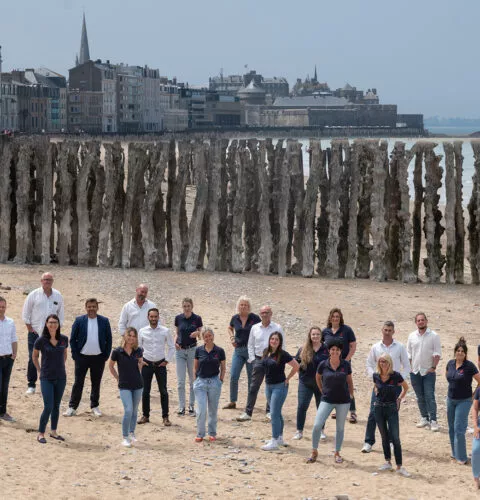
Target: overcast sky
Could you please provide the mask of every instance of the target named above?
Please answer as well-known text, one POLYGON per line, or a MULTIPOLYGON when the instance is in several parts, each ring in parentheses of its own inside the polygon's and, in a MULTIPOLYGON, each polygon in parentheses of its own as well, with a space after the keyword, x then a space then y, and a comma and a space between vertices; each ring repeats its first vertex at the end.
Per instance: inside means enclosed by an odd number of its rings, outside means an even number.
POLYGON ((318 79, 336 88, 348 83, 360 89, 376 87, 382 104, 398 104, 400 113, 423 113, 427 116, 480 117, 480 77, 478 25, 480 10, 480 0, 402 0, 398 2, 386 0, 347 0, 326 2, 322 0, 171 0, 167 1, 149 0, 21 0, 21 9, 18 2, 0 2, 0 43, 4 62, 3 71, 19 68, 45 66, 67 76, 79 49, 83 8, 86 16, 91 58, 159 68, 162 75, 177 78, 192 85, 204 85, 223 68, 224 75, 244 73, 245 65, 266 76, 285 76, 292 86, 297 77, 312 76, 315 63, 318 69, 318 79))

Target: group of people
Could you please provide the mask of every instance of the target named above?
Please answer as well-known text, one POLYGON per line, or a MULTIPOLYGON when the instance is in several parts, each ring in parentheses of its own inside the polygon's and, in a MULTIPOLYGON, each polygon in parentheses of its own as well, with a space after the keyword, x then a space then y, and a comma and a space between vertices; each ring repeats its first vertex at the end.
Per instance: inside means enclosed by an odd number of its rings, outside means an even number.
MULTIPOLYGON (((220 396, 226 373, 226 351, 216 344, 213 329, 203 326, 202 318, 193 312, 193 299, 185 298, 182 303, 183 312, 175 317, 175 336, 161 323, 159 309, 147 298, 148 288, 144 283, 137 287, 135 297, 122 308, 118 327, 121 338, 120 346, 112 349, 112 332, 109 319, 98 314, 98 300, 92 297, 85 301, 85 314, 75 319, 69 338, 60 332, 65 317, 62 294, 53 287, 53 275, 45 272, 41 279, 41 286, 29 293, 25 301, 22 317, 28 331, 27 395, 35 394, 39 378, 44 405, 39 424, 37 440, 42 444, 47 443, 46 428, 50 419, 50 438, 63 441, 64 437, 57 433, 61 402, 66 385, 66 362, 69 345, 75 367, 75 377, 65 417, 75 417, 81 400, 86 376, 89 370, 91 382, 90 406, 93 416, 101 417, 100 390, 105 364, 117 382, 124 411, 122 423, 123 446, 130 447, 136 442, 135 431, 137 424, 148 424, 150 417, 150 397, 152 381, 155 376, 160 394, 163 425, 170 426, 167 366, 175 360, 179 406, 178 416, 190 415, 196 417, 197 429, 196 442, 217 440, 217 416, 220 396), (186 395, 187 375, 189 380, 188 406, 186 395), (143 414, 138 418, 140 400, 143 414)), ((324 330, 314 325, 309 331, 303 345, 294 356, 286 350, 285 333, 280 325, 272 321, 272 308, 265 304, 256 316, 247 297, 241 296, 237 303, 237 312, 231 319, 228 330, 233 349, 230 373, 230 398, 224 409, 237 409, 239 377, 245 366, 247 375, 248 393, 245 409, 237 418, 240 423, 251 420, 259 391, 265 380, 266 419, 271 422, 271 438, 261 449, 271 452, 285 445, 282 409, 288 394, 290 380, 299 373, 298 397, 295 440, 302 440, 308 407, 314 397, 317 410, 312 430, 312 451, 307 463, 317 462, 319 440, 326 439, 325 425, 329 416, 336 420, 334 463, 342 463, 341 451, 346 421, 357 423, 352 366, 357 341, 352 328, 345 324, 342 312, 338 307, 331 310, 324 330)), ((394 322, 386 321, 382 328, 382 339, 372 346, 365 364, 372 385, 371 401, 362 453, 369 453, 374 445, 376 426, 380 433, 385 461, 380 470, 392 470, 392 447, 397 474, 410 476, 403 465, 399 426, 399 408, 409 389, 408 378, 416 394, 420 416, 417 427, 438 431, 435 389, 437 368, 441 355, 440 337, 429 328, 426 314, 418 313, 415 318, 416 330, 409 335, 406 347, 394 338, 394 322)), ((467 359, 468 347, 462 336, 454 347, 454 358, 447 362, 445 375, 448 382, 447 413, 452 460, 460 464, 469 464, 465 439, 471 409, 474 436, 471 461, 475 483, 480 489, 480 375, 475 364, 467 359), (472 398, 472 381, 478 382, 472 398)), ((6 315, 7 301, 0 296, 0 419, 7 422, 14 420, 7 411, 9 379, 19 349, 14 321, 6 315)))

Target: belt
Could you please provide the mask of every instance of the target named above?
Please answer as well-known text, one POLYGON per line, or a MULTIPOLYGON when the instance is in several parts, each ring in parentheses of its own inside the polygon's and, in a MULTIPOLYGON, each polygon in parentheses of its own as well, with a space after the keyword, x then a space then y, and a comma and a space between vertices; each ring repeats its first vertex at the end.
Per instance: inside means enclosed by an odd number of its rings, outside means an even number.
POLYGON ((259 356, 255 355, 255 359, 260 360, 262 359, 262 356, 259 356))
POLYGON ((248 345, 244 343, 241 344, 237 343, 236 348, 246 347, 248 345))
POLYGON ((150 364, 154 366, 157 366, 164 362, 165 362, 165 358, 158 361, 151 361, 144 358, 143 361, 148 364, 150 364))
POLYGON ((181 346, 181 349, 184 350, 188 350, 194 347, 197 347, 197 343, 196 343, 194 344, 193 344, 189 346, 185 347, 181 346))
POLYGON ((0 359, 2 359, 11 358, 12 356, 12 354, 8 354, 10 355, 0 355, 0 359))
POLYGON ((375 403, 374 401, 374 406, 384 407, 388 407, 392 406, 396 407, 397 405, 397 403, 395 402, 380 402, 376 401, 375 403))

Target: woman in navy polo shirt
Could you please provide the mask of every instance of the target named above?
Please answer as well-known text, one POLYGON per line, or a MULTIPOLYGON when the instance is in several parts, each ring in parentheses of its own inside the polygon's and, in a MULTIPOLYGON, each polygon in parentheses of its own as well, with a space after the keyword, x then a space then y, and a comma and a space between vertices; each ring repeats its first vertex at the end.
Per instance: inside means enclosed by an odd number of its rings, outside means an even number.
POLYGON ((65 364, 67 356, 68 338, 60 333, 60 322, 57 315, 52 314, 48 316, 41 336, 35 342, 32 356, 32 360, 39 374, 44 408, 40 418, 39 433, 37 437, 37 441, 42 444, 46 444, 45 431, 49 418, 51 418, 51 426, 50 437, 63 442, 64 438, 57 433, 57 428, 59 417, 59 411, 60 405, 66 384, 66 375, 65 364), (39 362, 39 356, 41 352, 41 366, 39 362))
MULTIPOLYGON (((356 338, 352 328, 344 324, 343 312, 338 308, 334 308, 330 310, 327 322, 327 327, 322 332, 322 342, 328 343, 329 338, 337 339, 342 342, 343 346, 342 351, 342 359, 351 363, 351 360, 356 350, 356 338)), ((354 424, 357 423, 356 406, 353 394, 351 398, 350 409, 351 414, 350 417, 349 422, 354 424)), ((336 418, 336 413, 332 413, 332 419, 336 418)))
POLYGON ((317 384, 322 394, 321 401, 316 414, 312 435, 312 454, 307 462, 312 463, 316 461, 318 456, 318 445, 321 431, 328 417, 333 410, 337 412, 336 427, 335 452, 335 462, 339 464, 343 462, 340 452, 343 441, 345 421, 350 407, 350 399, 353 394, 354 388, 350 363, 341 358, 343 344, 340 339, 330 338, 327 343, 329 355, 329 359, 321 362, 318 367, 316 377, 317 384))
POLYGON ((472 444, 472 455, 471 453, 472 471, 473 475, 475 484, 477 489, 480 489, 480 387, 475 390, 473 405, 471 413, 472 417, 474 432, 474 438, 472 444))
POLYGON ((182 302, 183 313, 175 316, 176 339, 175 343, 176 351, 176 368, 179 404, 178 415, 181 416, 185 415, 186 401, 185 393, 186 377, 187 370, 190 388, 188 412, 190 416, 195 416, 195 412, 194 408, 195 398, 193 387, 194 375, 194 364, 195 350, 197 346, 197 339, 199 338, 203 324, 201 317, 193 313, 193 300, 190 298, 184 298, 182 302))
POLYGON ((268 451, 277 450, 280 445, 284 445, 283 436, 284 420, 282 414, 282 408, 288 393, 289 380, 299 371, 299 364, 289 353, 283 350, 283 335, 279 332, 273 332, 269 338, 268 346, 265 350, 262 359, 262 363, 265 369, 266 391, 266 395, 270 408, 272 432, 272 439, 263 446, 261 450, 268 451), (286 363, 292 367, 288 376, 285 375, 285 367, 286 363))
MULTIPOLYGON (((297 362, 300 364, 299 375, 297 417, 297 432, 292 439, 298 440, 303 438, 303 431, 307 413, 312 397, 315 396, 315 401, 317 410, 320 403, 321 397, 321 393, 316 382, 316 374, 319 363, 329 358, 328 350, 325 345, 321 340, 322 333, 319 327, 313 325, 308 334, 304 346, 298 350, 296 357, 297 362)), ((321 435, 320 439, 327 439, 322 429, 321 435)))
POLYGON ((390 441, 393 445, 395 460, 397 468, 396 472, 402 476, 409 477, 410 475, 402 465, 402 453, 399 430, 399 409, 401 400, 403 400, 408 390, 408 384, 403 378, 401 374, 393 370, 393 360, 389 354, 384 353, 379 356, 377 363, 377 369, 373 376, 374 390, 375 394, 374 409, 376 423, 381 434, 383 451, 386 462, 378 469, 382 471, 392 470, 390 441), (401 386, 402 390, 399 396, 397 386, 401 386))
POLYGON ((475 365, 467 359, 467 355, 468 349, 464 337, 461 337, 455 346, 454 351, 454 358, 447 363, 446 370, 446 376, 448 383, 447 406, 447 415, 451 448, 451 457, 459 463, 463 465, 467 463, 467 455, 465 434, 468 426, 468 416, 472 403, 472 379, 476 379, 477 385, 480 385, 480 375, 475 365))
POLYGON ((123 438, 122 445, 126 447, 131 447, 137 440, 135 436, 138 408, 143 392, 143 379, 141 374, 141 370, 143 365, 143 350, 138 347, 138 334, 136 328, 130 327, 126 329, 122 341, 122 345, 112 351, 111 357, 109 363, 109 368, 112 375, 117 380, 121 399, 124 409, 124 414, 122 422, 122 430, 123 438), (115 362, 118 366, 118 373, 115 367, 115 362))
POLYGON ((209 441, 213 442, 216 441, 217 429, 217 416, 219 400, 226 369, 226 358, 224 349, 214 344, 214 334, 212 329, 206 328, 203 332, 204 345, 199 347, 195 351, 194 369, 195 371, 195 380, 193 385, 197 403, 197 433, 196 442, 202 442, 206 434, 206 430, 207 410, 208 410, 208 427, 209 441))
POLYGON ((237 302, 237 309, 238 313, 232 316, 228 329, 231 341, 234 348, 231 365, 230 374, 230 402, 223 409, 235 409, 238 395, 238 383, 240 375, 244 365, 246 365, 248 384, 248 390, 250 390, 251 379, 253 367, 252 363, 248 363, 248 343, 251 327, 255 324, 260 322, 261 318, 257 315, 251 312, 251 303, 249 298, 245 296, 241 296, 237 302))

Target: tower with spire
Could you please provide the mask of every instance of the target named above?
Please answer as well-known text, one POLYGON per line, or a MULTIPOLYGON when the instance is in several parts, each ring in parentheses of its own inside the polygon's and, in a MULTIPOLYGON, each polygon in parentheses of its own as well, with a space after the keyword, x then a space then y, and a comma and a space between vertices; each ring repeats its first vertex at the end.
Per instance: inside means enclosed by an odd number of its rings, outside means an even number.
POLYGON ((315 64, 314 76, 312 82, 313 83, 318 83, 317 74, 317 67, 315 64))
POLYGON ((76 66, 81 65, 90 60, 89 46, 86 26, 85 13, 83 15, 83 19, 81 39, 80 49, 79 53, 76 58, 76 66))

